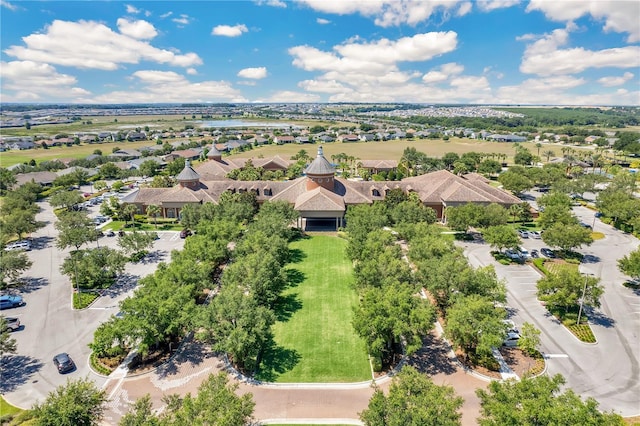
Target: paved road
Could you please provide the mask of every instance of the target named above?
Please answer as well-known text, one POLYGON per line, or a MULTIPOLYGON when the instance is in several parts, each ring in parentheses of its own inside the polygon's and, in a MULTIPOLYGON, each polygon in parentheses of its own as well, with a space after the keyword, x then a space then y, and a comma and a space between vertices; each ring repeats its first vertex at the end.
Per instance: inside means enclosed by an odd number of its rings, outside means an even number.
MULTIPOLYGON (((567 386, 584 397, 590 396, 598 400, 602 410, 614 410, 624 416, 640 416, 640 294, 622 286, 626 277, 617 270, 617 260, 637 248, 639 244, 638 240, 596 220, 594 230, 605 233, 605 238, 594 242, 591 246, 580 250, 586 257, 586 262, 580 265, 580 270, 600 277, 605 290, 600 309, 586 311, 597 339, 598 344, 586 344, 579 341, 550 315, 536 298, 536 283, 540 276, 533 268, 527 265, 504 266, 493 261, 486 244, 464 244, 465 252, 474 266, 493 264, 499 277, 507 281, 508 303, 513 310, 513 320, 520 325, 525 321, 532 323, 542 331, 541 341, 542 351, 549 355, 548 364, 548 374, 561 373, 567 380, 567 386)), ((591 225, 594 219, 592 210, 577 206, 574 210, 578 218, 591 225)), ((545 246, 542 240, 523 240, 523 246, 529 250, 545 246)))
MULTIPOLYGON (((26 306, 3 311, 3 315, 19 317, 23 327, 11 335, 17 340, 18 355, 6 357, 3 363, 0 391, 10 403, 22 408, 29 408, 35 401, 43 401, 47 394, 58 386, 65 384, 68 378, 90 377, 100 388, 106 380, 91 372, 87 362, 91 351, 87 345, 93 340, 93 333, 96 327, 118 311, 117 304, 133 290, 138 278, 152 272, 160 260, 168 260, 170 250, 184 245, 176 232, 162 233, 151 254, 151 261, 147 263, 128 264, 122 280, 88 309, 80 311, 71 309, 72 286, 67 276, 62 275, 59 268, 68 252, 55 248, 56 231, 54 225, 56 219, 48 203, 43 202, 37 218, 47 225, 33 234, 34 248, 28 254, 34 265, 23 275, 30 283, 20 291, 26 302, 26 306), (68 352, 77 365, 77 370, 66 375, 59 375, 52 362, 53 356, 60 352, 68 352)), ((102 245, 116 246, 116 238, 103 237, 98 242, 102 245)), ((98 212, 94 207, 93 216, 98 212)))

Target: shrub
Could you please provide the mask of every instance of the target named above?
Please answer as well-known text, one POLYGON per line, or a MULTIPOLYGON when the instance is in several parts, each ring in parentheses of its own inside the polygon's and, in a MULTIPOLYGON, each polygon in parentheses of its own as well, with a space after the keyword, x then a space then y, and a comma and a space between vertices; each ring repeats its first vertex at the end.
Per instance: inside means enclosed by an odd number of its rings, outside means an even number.
POLYGON ((376 356, 371 358, 372 367, 375 372, 381 372, 383 367, 381 358, 376 356))
POLYGON ((90 305, 92 302, 98 298, 98 294, 91 292, 92 293, 82 292, 78 293, 74 291, 73 298, 73 309, 83 309, 90 305))

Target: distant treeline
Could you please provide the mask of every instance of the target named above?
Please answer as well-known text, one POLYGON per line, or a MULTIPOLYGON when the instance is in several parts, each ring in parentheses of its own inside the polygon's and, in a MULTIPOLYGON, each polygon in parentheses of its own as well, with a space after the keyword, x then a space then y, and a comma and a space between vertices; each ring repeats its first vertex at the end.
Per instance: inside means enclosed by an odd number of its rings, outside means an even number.
POLYGON ((623 128, 627 126, 635 126, 640 124, 640 108, 634 107, 614 107, 609 109, 589 108, 494 108, 494 109, 524 114, 524 117, 435 117, 422 116, 389 118, 400 121, 414 123, 429 126, 442 126, 448 128, 464 127, 463 128, 504 130, 515 131, 536 131, 542 128, 556 128, 562 126, 596 126, 606 128, 623 128))

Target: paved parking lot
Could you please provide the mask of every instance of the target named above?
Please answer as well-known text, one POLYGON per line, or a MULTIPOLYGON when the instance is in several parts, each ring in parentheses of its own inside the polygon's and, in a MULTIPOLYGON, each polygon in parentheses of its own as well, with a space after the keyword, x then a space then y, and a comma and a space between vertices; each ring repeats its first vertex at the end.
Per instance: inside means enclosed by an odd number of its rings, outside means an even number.
MULTIPOLYGON (((525 321, 533 324, 542 331, 542 350, 548 357, 548 374, 561 373, 567 380, 567 386, 583 397, 591 396, 600 402, 600 409, 613 410, 625 416, 640 416, 640 293, 621 286, 627 278, 617 269, 617 260, 637 248, 640 242, 634 237, 623 233, 595 219, 594 231, 605 233, 605 238, 594 242, 591 246, 578 249, 585 256, 585 260, 580 266, 580 271, 598 276, 605 289, 601 308, 585 310, 598 342, 594 344, 583 344, 547 312, 536 297, 536 283, 541 275, 529 265, 502 265, 493 261, 488 244, 476 243, 462 244, 472 266, 494 265, 498 276, 507 283, 507 300, 515 322, 520 326, 525 321)), ((594 212, 584 207, 574 207, 574 211, 580 220, 589 224, 594 223, 594 212)), ((545 246, 542 240, 524 239, 522 245, 530 251, 545 246)))
MULTIPOLYGON (((33 249, 28 254, 34 265, 23 275, 28 284, 19 290, 26 302, 26 306, 3 311, 3 315, 19 317, 23 327, 11 335, 17 340, 18 353, 14 356, 6 357, 3 363, 0 391, 9 402, 21 408, 29 408, 34 402, 43 400, 47 394, 58 386, 66 383, 67 378, 90 377, 100 387, 106 381, 90 371, 88 364, 89 350, 88 344, 93 340, 93 333, 99 324, 118 312, 118 303, 132 292, 139 278, 154 271, 160 261, 168 261, 171 250, 183 247, 184 240, 180 239, 177 232, 159 232, 160 239, 156 241, 150 255, 142 262, 135 264, 127 264, 125 272, 116 285, 111 288, 88 309, 78 311, 71 309, 72 285, 67 276, 62 275, 59 268, 69 251, 55 248, 56 231, 54 227, 55 217, 48 203, 43 202, 37 219, 47 224, 32 235, 33 249), (77 365, 76 371, 65 375, 58 374, 52 362, 53 355, 61 352, 68 352, 77 365)), ((117 247, 117 237, 101 237, 97 244, 117 247)), ((91 211, 91 215, 98 214, 95 206, 91 211)))

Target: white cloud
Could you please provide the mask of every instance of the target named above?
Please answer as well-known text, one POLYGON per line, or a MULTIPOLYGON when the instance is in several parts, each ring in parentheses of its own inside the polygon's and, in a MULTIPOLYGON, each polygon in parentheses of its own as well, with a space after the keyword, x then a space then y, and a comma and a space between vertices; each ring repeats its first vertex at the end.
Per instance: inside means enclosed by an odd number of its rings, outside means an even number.
POLYGON ((267 71, 266 67, 256 67, 252 68, 246 68, 239 71, 237 75, 238 77, 252 79, 264 79, 267 75, 267 71))
POLYGON ((24 46, 11 46, 3 51, 6 54, 21 60, 55 64, 80 68, 89 68, 107 70, 116 70, 120 64, 136 64, 142 61, 170 64, 175 66, 188 67, 202 64, 201 58, 195 53, 180 54, 173 51, 153 47, 146 41, 138 40, 130 36, 115 32, 103 24, 93 21, 81 21, 75 22, 55 20, 41 32, 31 34, 23 38, 24 46))
POLYGON ((78 80, 70 75, 58 73, 54 67, 50 65, 31 61, 0 62, 0 80, 2 84, 1 92, 4 102, 23 102, 27 100, 45 100, 54 99, 68 101, 72 101, 78 96, 86 96, 91 92, 76 86, 78 80))
POLYGON ((223 81, 211 81, 191 82, 178 73, 152 70, 143 70, 133 73, 134 83, 129 90, 120 90, 111 92, 85 99, 78 99, 78 102, 99 103, 139 103, 172 102, 247 102, 247 99, 227 82, 223 81))
POLYGON ((354 90, 342 84, 335 80, 305 80, 298 83, 299 87, 305 90, 313 92, 326 93, 349 93, 354 90))
POLYGON ((239 24, 234 26, 224 25, 219 25, 213 28, 212 35, 216 35, 230 37, 235 37, 239 36, 248 31, 247 27, 243 24, 239 24))
POLYGON ((172 16, 173 14, 173 12, 171 11, 169 11, 165 13, 160 15, 160 18, 165 19, 168 17, 172 16))
POLYGON ((317 17, 316 22, 321 25, 325 25, 331 23, 331 21, 323 18, 318 18, 317 17))
POLYGON ((558 76, 554 77, 528 79, 517 85, 498 87, 495 103, 510 104, 566 105, 636 105, 640 95, 639 91, 631 92, 623 89, 619 89, 613 92, 606 92, 579 94, 570 91, 571 89, 585 85, 587 81, 582 78, 577 78, 570 76, 558 76))
POLYGON ((435 70, 433 70, 427 73, 422 77, 422 81, 427 84, 439 83, 447 80, 453 76, 457 75, 463 72, 464 68, 463 66, 456 63, 448 63, 442 65, 435 70))
POLYGON ((1 6, 8 9, 12 11, 16 11, 20 8, 16 5, 9 2, 5 0, 0 0, 0 6, 1 6))
POLYGON ((198 73, 196 69, 194 68, 188 68, 186 71, 187 74, 190 75, 197 75, 198 73))
POLYGON ((179 15, 181 16, 172 19, 173 22, 179 24, 180 26, 184 26, 189 24, 191 23, 191 19, 188 15, 184 14, 179 15))
POLYGON ((427 20, 436 12, 441 11, 445 13, 451 10, 455 10, 463 0, 432 0, 428 1, 420 0, 383 0, 349 1, 305 0, 298 1, 317 11, 342 15, 358 13, 366 17, 374 18, 374 23, 380 27, 398 26, 403 24, 414 25, 427 20))
POLYGON ((506 8, 511 7, 520 3, 520 0, 479 0, 476 4, 481 11, 488 12, 497 9, 502 8, 506 8))
MULTIPOLYGON (((412 81, 421 77, 423 73, 418 71, 400 70, 398 64, 402 62, 421 62, 446 53, 455 49, 457 44, 457 34, 453 32, 432 32, 394 40, 384 39, 368 42, 362 41, 357 37, 335 46, 329 52, 308 46, 296 46, 288 49, 293 58, 293 65, 310 72, 320 72, 316 77, 299 83, 300 87, 310 91, 333 94, 328 101, 335 102, 347 101, 350 96, 352 101, 362 102, 379 101, 393 101, 402 97, 406 93, 405 101, 412 101, 411 95, 424 90, 426 86, 413 84, 412 81), (407 86, 412 90, 406 91, 407 86)), ((450 73, 462 71, 456 69, 460 65, 448 64, 444 67, 450 73)))
POLYGON ((135 6, 128 4, 124 6, 126 6, 126 9, 127 13, 132 14, 136 14, 140 13, 140 10, 135 7, 135 6))
POLYGON ((320 102, 320 96, 313 94, 301 92, 287 91, 279 91, 264 99, 257 99, 256 102, 279 103, 299 103, 320 102))
POLYGON ((136 39, 142 39, 142 40, 154 38, 158 33, 154 26, 150 23, 146 21, 142 20, 137 20, 135 21, 124 18, 119 18, 117 21, 117 25, 120 32, 125 35, 132 37, 136 39))
POLYGON ((472 3, 468 1, 461 4, 457 12, 456 11, 456 16, 460 17, 465 15, 472 11, 472 3))
POLYGON ((597 80, 602 86, 609 87, 619 86, 624 84, 633 78, 634 74, 630 72, 626 72, 621 76, 611 76, 603 77, 597 80))
POLYGON ((585 15, 589 15, 596 19, 605 21, 603 28, 604 31, 611 31, 621 33, 628 33, 627 42, 632 43, 640 41, 640 2, 633 0, 628 1, 610 0, 567 1, 531 0, 527 7, 527 12, 534 11, 541 11, 549 19, 557 21, 573 21, 585 15))
POLYGON ((169 71, 145 70, 141 70, 133 73, 133 76, 138 78, 142 83, 152 83, 179 82, 184 80, 183 76, 175 72, 169 71))
POLYGON ((286 8, 287 6, 286 2, 285 2, 281 0, 256 0, 257 5, 263 5, 275 7, 286 8))
POLYGON ((596 51, 588 50, 580 47, 565 49, 558 49, 568 42, 569 32, 576 29, 575 24, 570 24, 564 29, 557 29, 543 36, 538 40, 526 47, 520 68, 521 72, 544 76, 579 73, 589 68, 602 68, 606 67, 629 68, 640 66, 640 46, 629 46, 618 48, 613 48, 596 51))

